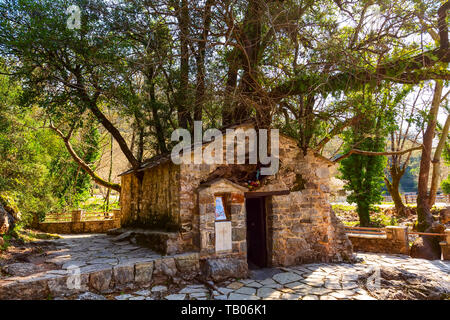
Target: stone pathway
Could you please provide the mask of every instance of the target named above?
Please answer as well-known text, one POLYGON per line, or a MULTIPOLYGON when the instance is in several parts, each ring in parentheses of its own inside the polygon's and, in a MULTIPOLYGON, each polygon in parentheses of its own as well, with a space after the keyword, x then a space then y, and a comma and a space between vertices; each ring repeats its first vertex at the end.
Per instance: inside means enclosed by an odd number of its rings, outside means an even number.
POLYGON ((411 273, 418 277, 422 277, 435 286, 441 285, 440 289, 450 294, 450 261, 431 261, 411 258, 403 255, 369 254, 358 253, 357 257, 361 262, 354 264, 308 264, 287 268, 273 268, 252 272, 252 276, 248 279, 237 281, 229 281, 216 285, 210 282, 210 286, 200 285, 189 285, 178 291, 169 293, 167 287, 161 286, 154 287, 148 290, 132 292, 107 298, 119 300, 152 300, 156 299, 179 300, 204 300, 208 299, 215 300, 376 300, 374 292, 385 284, 376 277, 377 270, 385 268, 401 270, 411 273), (372 279, 363 282, 359 279, 365 275, 372 275, 372 279), (264 279, 264 274, 270 275, 264 279))
MULTIPOLYGON (((125 241, 119 236, 115 237, 101 234, 92 234, 88 235, 66 235, 61 239, 43 242, 38 264, 32 261, 16 263, 3 266, 0 275, 0 299, 47 299, 64 297, 70 299, 81 294, 80 299, 95 299, 102 297, 94 292, 109 296, 115 292, 119 292, 146 287, 153 283, 165 283, 171 280, 179 285, 185 285, 189 283, 184 279, 192 279, 200 272, 199 254, 194 252, 167 256, 162 256, 147 248, 132 244, 130 241, 125 241)), ((160 299, 166 290, 162 288, 152 288, 152 295, 160 299)), ((149 298, 144 295, 137 294, 128 298, 139 299, 149 298)))
POLYGON ((131 244, 129 241, 112 241, 113 237, 102 234, 88 235, 70 235, 62 236, 62 239, 52 241, 59 246, 57 250, 47 252, 48 258, 45 262, 55 264, 66 270, 74 267, 78 267, 82 270, 88 268, 95 269, 96 266, 109 265, 113 266, 131 263, 137 261, 141 262, 148 261, 153 261, 162 257, 150 249, 131 244))
MULTIPOLYGON (((54 270, 46 271, 39 276, 30 275, 31 280, 20 278, 31 272, 37 273, 28 265, 14 267, 18 274, 11 277, 2 279, 5 291, 16 290, 18 295, 26 286, 27 281, 34 281, 37 294, 45 287, 55 299, 66 290, 67 281, 65 277, 75 269, 82 275, 83 290, 61 299, 100 300, 157 300, 161 299, 174 300, 249 300, 272 299, 301 300, 372 300, 377 298, 392 299, 407 299, 402 293, 405 284, 418 287, 418 292, 413 298, 427 298, 434 289, 440 294, 450 294, 450 261, 431 261, 420 259, 414 259, 404 255, 357 253, 358 264, 328 264, 324 263, 308 264, 286 268, 275 268, 252 271, 249 279, 206 284, 187 281, 174 276, 198 268, 198 257, 184 256, 163 257, 149 249, 106 235, 71 235, 53 241, 55 250, 46 251, 46 263, 54 266, 54 270), (136 283, 141 275, 146 275, 149 271, 148 277, 153 284, 160 273, 170 276, 171 281, 161 281, 148 287, 150 281, 141 281, 142 286, 131 286, 124 289, 115 289, 109 284, 136 283), (14 280, 19 286, 13 285, 14 280), (41 283, 41 279, 47 282, 41 283)), ((29 294, 29 298, 33 299, 33 295, 29 294)))

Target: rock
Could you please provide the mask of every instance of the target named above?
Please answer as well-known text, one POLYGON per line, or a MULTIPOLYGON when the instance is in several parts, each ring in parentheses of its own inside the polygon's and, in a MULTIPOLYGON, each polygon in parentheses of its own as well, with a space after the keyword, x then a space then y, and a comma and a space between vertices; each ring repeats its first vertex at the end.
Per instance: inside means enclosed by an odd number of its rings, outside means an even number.
POLYGON ((134 297, 133 295, 129 294, 121 294, 123 295, 116 296, 115 299, 118 300, 129 300, 129 299, 134 297))
POLYGON ((23 299, 26 300, 35 300, 44 299, 48 298, 50 293, 48 287, 47 283, 47 279, 34 279, 30 280, 17 282, 16 281, 0 286, 0 300, 19 300, 23 299))
POLYGON ((279 299, 282 293, 279 291, 275 289, 266 287, 264 287, 257 290, 257 296, 258 296, 265 299, 269 298, 274 299, 279 299))
POLYGON ((302 300, 319 300, 319 298, 317 296, 313 295, 306 295, 308 296, 304 296, 302 300))
POLYGON ((120 266, 115 266, 113 270, 114 277, 114 281, 116 286, 123 286, 129 284, 131 284, 134 280, 135 276, 134 275, 134 265, 118 265, 120 266))
POLYGON ((207 295, 208 294, 204 293, 198 292, 200 293, 195 293, 189 294, 189 297, 192 299, 193 298, 197 300, 200 300, 207 299, 207 295))
POLYGON ((203 293, 205 294, 209 291, 203 286, 188 286, 179 291, 180 294, 188 294, 199 293, 203 293))
POLYGON ((134 293, 135 294, 141 296, 148 296, 152 293, 148 290, 141 290, 134 293))
POLYGON ((236 290, 244 286, 244 284, 240 282, 233 282, 231 283, 226 287, 233 290, 236 290))
POLYGON ((56 297, 57 296, 64 296, 70 294, 70 290, 68 287, 68 276, 54 275, 54 278, 48 279, 48 287, 50 292, 52 296, 56 297))
POLYGON ((14 228, 16 220, 11 212, 7 211, 5 207, 3 206, 1 200, 1 196, 0 198, 0 234, 7 234, 8 232, 14 228))
POLYGON ((136 263, 135 268, 135 282, 141 284, 150 284, 152 278, 154 266, 154 262, 143 262, 141 263, 136 263))
POLYGON ((86 292, 78 296, 77 300, 107 300, 104 296, 92 293, 93 292, 86 292))
POLYGON ((112 241, 118 242, 128 240, 134 235, 134 232, 130 231, 127 231, 113 238, 112 237, 112 241))
POLYGON ((164 292, 168 290, 169 289, 165 286, 156 286, 152 288, 151 291, 154 292, 164 292))
POLYGON ((176 264, 174 258, 167 258, 163 259, 155 260, 154 265, 154 273, 158 275, 165 275, 171 277, 175 276, 177 272, 177 269, 176 264))
POLYGON ((250 295, 246 295, 235 293, 231 293, 229 296, 229 300, 259 300, 260 298, 256 296, 250 295))
POLYGON ((252 295, 256 294, 256 289, 254 288, 247 287, 243 287, 239 289, 234 292, 240 294, 252 295))
POLYGON ((320 300, 336 300, 338 299, 332 296, 328 296, 324 295, 326 296, 322 296, 321 295, 320 300))
POLYGON ((89 283, 92 288, 99 292, 105 292, 109 291, 110 286, 112 277, 112 271, 113 270, 109 269, 107 270, 103 270, 90 273, 89 278, 89 283))
POLYGON ((287 272, 285 273, 280 273, 273 276, 272 278, 277 282, 284 285, 285 284, 298 281, 299 280, 303 279, 302 276, 299 275, 295 273, 287 272))
POLYGON ((446 207, 440 211, 439 221, 443 224, 449 223, 450 221, 450 207, 446 207))
POLYGON ((175 256, 175 263, 178 271, 182 274, 183 278, 188 279, 190 280, 194 278, 198 275, 200 268, 199 256, 198 253, 191 253, 187 254, 183 254, 175 256))
MULTIPOLYGON (((421 258, 429 260, 441 260, 441 249, 439 243, 441 241, 441 237, 425 236, 421 236, 415 240, 410 250, 410 256, 414 258, 421 258)), ((425 231, 428 233, 444 233, 445 227, 438 223, 433 223, 433 226, 425 231)))
POLYGON ((44 271, 43 270, 43 268, 39 266, 32 263, 14 263, 4 267, 4 271, 13 276, 18 276, 22 277, 30 275, 44 271))
POLYGON ((166 296, 165 299, 170 300, 185 300, 186 296, 186 294, 171 294, 173 295, 166 296))
POLYGON ((62 269, 69 269, 80 268, 86 266, 86 262, 73 260, 66 262, 62 265, 62 269))
POLYGON ((246 261, 238 259, 232 258, 222 258, 218 259, 210 259, 206 260, 204 268, 205 268, 205 273, 207 278, 217 282, 223 281, 230 278, 244 278, 248 277, 248 266, 246 261))

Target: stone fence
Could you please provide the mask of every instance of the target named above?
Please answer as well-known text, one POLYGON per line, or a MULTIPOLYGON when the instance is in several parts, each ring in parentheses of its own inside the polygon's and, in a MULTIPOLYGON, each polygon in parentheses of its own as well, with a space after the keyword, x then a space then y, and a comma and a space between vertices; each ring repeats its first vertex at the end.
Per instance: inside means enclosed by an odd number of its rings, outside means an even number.
POLYGON ((116 209, 111 212, 99 213, 87 213, 82 210, 75 210, 67 214, 61 215, 61 220, 65 221, 59 221, 58 215, 50 215, 49 219, 43 222, 38 222, 36 228, 46 233, 69 234, 92 233, 104 233, 111 229, 120 228, 121 225, 120 220, 120 209, 116 209))
MULTIPOLYGON (((354 251, 359 251, 379 253, 401 254, 405 254, 409 255, 410 246, 409 241, 408 227, 396 226, 388 226, 382 229, 380 227, 377 232, 362 230, 364 231, 356 231, 351 229, 376 229, 374 228, 347 228, 347 234, 353 246, 354 251)), ((450 260, 450 228, 445 231, 445 241, 440 242, 442 250, 442 256, 444 260, 450 260)))

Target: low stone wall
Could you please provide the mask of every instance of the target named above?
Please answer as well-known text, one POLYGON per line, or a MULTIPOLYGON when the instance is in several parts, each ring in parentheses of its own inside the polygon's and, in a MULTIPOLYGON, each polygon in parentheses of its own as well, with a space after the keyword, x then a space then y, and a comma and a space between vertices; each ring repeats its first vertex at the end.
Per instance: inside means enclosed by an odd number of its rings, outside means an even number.
POLYGON ((116 229, 121 227, 121 210, 119 209, 112 210, 112 218, 106 219, 105 218, 109 217, 109 213, 105 213, 105 216, 102 215, 103 220, 84 220, 86 215, 90 215, 90 213, 84 213, 84 210, 79 209, 71 212, 71 221, 49 221, 41 223, 37 221, 34 222, 34 227, 44 232, 50 233, 65 234, 97 233, 105 233, 112 229, 116 229))
POLYGON ((138 261, 132 261, 115 266, 106 264, 94 265, 66 270, 53 270, 24 278, 16 277, 9 278, 0 282, 0 300, 41 299, 69 296, 88 291, 100 293, 108 293, 125 289, 145 288, 157 284, 165 284, 169 281, 178 279, 191 280, 200 273, 199 253, 186 253, 178 255, 156 259, 142 259, 138 261))
POLYGON ((391 226, 385 228, 386 234, 382 235, 362 234, 353 233, 349 233, 348 236, 352 244, 354 251, 358 251, 380 253, 403 254, 409 254, 409 243, 408 238, 407 227, 395 227, 391 226))
POLYGON ((46 222, 38 224, 38 229, 44 232, 50 233, 63 234, 69 234, 92 233, 105 233, 109 230, 121 227, 120 226, 120 219, 114 219, 110 220, 93 221, 65 222, 46 222))

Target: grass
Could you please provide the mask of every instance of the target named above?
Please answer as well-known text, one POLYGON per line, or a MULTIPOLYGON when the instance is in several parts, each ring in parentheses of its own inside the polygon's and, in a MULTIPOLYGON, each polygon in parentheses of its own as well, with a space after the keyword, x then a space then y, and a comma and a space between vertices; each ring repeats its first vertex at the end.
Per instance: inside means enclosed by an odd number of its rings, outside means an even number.
POLYGON ((45 233, 27 229, 20 229, 16 231, 17 233, 17 238, 25 242, 31 242, 41 240, 49 240, 62 238, 59 235, 55 234, 45 233))
POLYGON ((41 232, 28 229, 24 229, 21 225, 17 225, 14 229, 7 234, 2 236, 3 243, 0 247, 0 251, 6 251, 11 244, 12 240, 18 241, 22 243, 26 243, 33 242, 41 240, 49 240, 62 238, 59 235, 41 232))
MULTIPOLYGON (((90 198, 80 205, 80 209, 82 209, 86 211, 87 212, 101 212, 105 211, 105 204, 104 199, 98 198, 96 197, 92 197, 90 198)), ((118 200, 115 201, 114 202, 112 198, 111 201, 109 205, 109 210, 118 209, 120 209, 120 206, 118 200)))
MULTIPOLYGON (((343 223, 344 225, 352 227, 359 226, 359 219, 356 210, 356 206, 354 205, 335 204, 331 206, 333 210, 343 223)), ((373 227, 398 226, 399 224, 398 220, 394 216, 388 215, 385 212, 386 208, 381 208, 377 206, 374 206, 370 213, 371 223, 373 227)))
POLYGON ((334 211, 341 211, 352 212, 356 210, 356 206, 352 205, 335 204, 331 206, 334 211))

